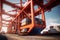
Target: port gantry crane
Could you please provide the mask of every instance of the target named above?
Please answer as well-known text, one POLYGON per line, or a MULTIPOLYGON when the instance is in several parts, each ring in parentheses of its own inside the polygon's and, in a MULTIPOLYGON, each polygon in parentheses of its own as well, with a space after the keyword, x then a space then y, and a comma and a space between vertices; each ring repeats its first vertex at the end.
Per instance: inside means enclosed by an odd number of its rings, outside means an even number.
MULTIPOLYGON (((12 8, 16 8, 19 9, 18 13, 15 18, 15 20, 14 18, 11 22, 10 28, 11 28, 10 32, 13 32, 12 28, 13 27, 15 31, 14 30, 15 34, 16 32, 21 35, 25 35, 31 33, 32 35, 31 31, 35 28, 39 28, 42 29, 38 31, 40 31, 43 30, 46 26, 45 20, 45 16, 44 12, 45 12, 52 9, 54 7, 58 5, 60 5, 60 1, 58 0, 49 0, 49 2, 48 3, 44 5, 43 1, 45 0, 27 0, 26 5, 24 6, 21 4, 23 3, 22 0, 20 0, 20 6, 18 6, 12 3, 5 0, 3 0, 3 4, 4 3, 8 5, 14 7, 12 8), (31 21, 31 23, 27 25, 21 26, 21 21, 25 18, 29 18, 31 21), (42 17, 42 24, 39 24, 35 23, 35 18, 38 14, 39 16, 41 13, 42 17), (39 6, 38 7, 38 9, 36 11, 34 8, 35 5, 39 6), (21 32, 21 30, 24 30, 22 29, 27 29, 27 32, 21 32)), ((17 0, 17 1, 18 1, 19 0, 17 0)))
MULTIPOLYGON (((45 18, 43 6, 43 1, 42 0, 38 1, 40 0, 28 0, 26 5, 24 6, 22 6, 22 4, 21 4, 20 8, 21 7, 21 10, 17 13, 19 13, 12 22, 15 24, 15 29, 18 30, 18 32, 17 30, 18 34, 23 35, 27 35, 25 34, 31 33, 31 32, 33 29, 34 28, 40 28, 41 30, 45 28, 46 27, 45 18), (38 14, 42 14, 42 18, 43 24, 42 25, 40 24, 35 23, 35 16, 40 15, 38 14), (31 21, 31 23, 27 25, 23 26, 22 27, 20 22, 25 18, 29 18, 31 21), (36 11, 34 8, 35 5, 39 6, 38 7, 38 9, 36 11), (27 29, 27 32, 25 33, 26 32, 22 32, 20 31, 25 29, 27 29), (15 21, 16 21, 16 22, 15 23, 15 21), (18 29, 16 29, 16 28, 17 28, 18 29)), ((21 1, 21 3, 22 3, 22 1, 22 0, 21 1)))
MULTIPOLYGON (((19 35, 20 34, 20 35, 26 35, 26 34, 29 34, 30 32, 32 35, 33 33, 31 33, 31 31, 33 31, 34 28, 40 28, 40 32, 41 32, 41 30, 43 30, 46 27, 46 23, 45 23, 45 14, 44 13, 45 11, 50 10, 53 7, 59 4, 59 0, 58 1, 57 0, 53 0, 54 1, 50 0, 50 2, 48 4, 45 5, 43 4, 43 0, 29 0, 26 2, 26 5, 24 6, 22 5, 22 0, 19 1, 21 2, 21 6, 20 7, 21 7, 21 10, 18 12, 19 14, 16 16, 16 18, 13 20, 13 23, 17 25, 14 25, 15 26, 15 30, 19 30, 17 31, 19 35), (42 14, 42 22, 43 24, 37 24, 37 23, 35 23, 35 16, 39 15, 39 14, 42 14), (24 26, 21 26, 21 22, 24 18, 28 18, 31 19, 31 23, 27 25, 24 26), (34 7, 36 5, 38 6, 38 9, 36 10, 34 9, 34 7), (21 32, 21 30, 27 29, 27 32, 21 32), (16 21, 15 23, 14 20, 16 21), (16 28, 18 28, 16 29, 16 28), (55 3, 55 4, 54 4, 55 3)), ((36 29, 35 29, 34 34, 36 32, 36 29)), ((38 29, 37 30, 38 30, 38 29)), ((38 31, 37 31, 38 32, 38 31)))

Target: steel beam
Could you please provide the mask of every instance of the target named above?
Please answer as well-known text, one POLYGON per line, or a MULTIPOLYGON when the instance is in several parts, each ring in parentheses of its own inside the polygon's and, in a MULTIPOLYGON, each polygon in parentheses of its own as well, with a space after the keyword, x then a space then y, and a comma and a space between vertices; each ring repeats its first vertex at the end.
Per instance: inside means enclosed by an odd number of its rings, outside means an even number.
POLYGON ((43 23, 43 27, 46 27, 46 23, 44 22, 46 22, 45 17, 44 9, 41 9, 42 19, 43 23))
POLYGON ((2 21, 11 22, 11 20, 6 20, 2 19, 2 21))
POLYGON ((22 0, 20 0, 20 6, 22 10, 22 0))
POLYGON ((20 9, 20 6, 17 6, 16 4, 9 2, 5 0, 3 0, 3 3, 8 5, 14 8, 16 8, 20 9))
POLYGON ((44 10, 46 11, 50 10, 54 7, 58 5, 59 5, 60 5, 59 2, 60 4, 60 1, 56 0, 51 0, 50 2, 44 5, 44 10))
POLYGON ((32 24, 34 24, 34 9, 33 0, 31 0, 31 15, 32 19, 31 17, 32 21, 32 24))
POLYGON ((3 13, 1 13, 9 16, 14 17, 17 15, 12 15, 8 13, 3 10, 3 13))
POLYGON ((1 31, 2 23, 2 13, 3 11, 2 10, 3 6, 2 3, 3 5, 2 0, 0 0, 0 29, 1 31))

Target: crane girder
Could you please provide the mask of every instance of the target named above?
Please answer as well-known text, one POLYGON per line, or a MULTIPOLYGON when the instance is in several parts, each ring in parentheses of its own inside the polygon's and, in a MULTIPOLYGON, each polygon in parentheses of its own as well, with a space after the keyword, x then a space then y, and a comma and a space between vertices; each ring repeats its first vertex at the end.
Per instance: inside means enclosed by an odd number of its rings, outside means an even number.
POLYGON ((45 5, 44 4, 44 8, 47 12, 47 10, 50 10, 54 7, 58 5, 59 5, 60 1, 58 0, 51 0, 50 2, 45 5))
POLYGON ((9 2, 5 0, 3 0, 3 3, 8 5, 14 8, 16 8, 20 9, 20 6, 17 6, 16 4, 9 2))

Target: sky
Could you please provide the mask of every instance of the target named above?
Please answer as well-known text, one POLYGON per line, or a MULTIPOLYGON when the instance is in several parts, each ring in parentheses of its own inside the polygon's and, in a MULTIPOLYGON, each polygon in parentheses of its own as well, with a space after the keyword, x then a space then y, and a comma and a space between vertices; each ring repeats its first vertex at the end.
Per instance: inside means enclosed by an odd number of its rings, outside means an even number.
POLYGON ((53 8, 52 8, 50 12, 45 12, 46 23, 48 27, 48 25, 50 25, 54 24, 52 25, 56 24, 60 24, 60 5, 57 6, 53 8))
MULTIPOLYGON (((57 6, 51 9, 51 11, 47 12, 49 11, 45 12, 46 24, 47 28, 48 27, 53 24, 60 24, 60 5, 57 6)), ((4 4, 3 7, 3 8, 6 12, 12 10, 13 9, 15 9, 9 6, 4 4)), ((15 3, 18 3, 21 1, 17 0, 19 1, 15 0, 7 0, 7 1, 15 3)), ((24 1, 25 0, 23 0, 23 1, 24 1)), ((18 4, 18 5, 19 5, 20 4, 18 4)), ((14 12, 14 14, 15 14, 15 13, 14 12)))

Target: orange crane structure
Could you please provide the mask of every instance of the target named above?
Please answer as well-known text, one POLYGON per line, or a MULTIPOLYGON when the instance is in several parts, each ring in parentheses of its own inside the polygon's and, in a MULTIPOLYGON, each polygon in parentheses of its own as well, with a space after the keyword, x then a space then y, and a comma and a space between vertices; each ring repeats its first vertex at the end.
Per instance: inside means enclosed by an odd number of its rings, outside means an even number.
MULTIPOLYGON (((20 6, 17 6, 16 4, 9 2, 5 0, 0 0, 0 11, 1 13, 0 14, 2 14, 1 9, 3 11, 2 7, 4 7, 2 5, 3 3, 8 5, 14 8, 17 8, 18 9, 17 13, 18 11, 17 15, 13 16, 16 17, 12 20, 11 21, 11 25, 10 23, 9 28, 11 28, 9 32, 13 32, 16 33, 16 31, 19 35, 23 35, 30 34, 31 33, 32 35, 31 31, 32 33, 33 29, 35 30, 34 33, 35 33, 36 30, 34 28, 39 28, 41 29, 38 31, 42 31, 46 26, 45 14, 43 13, 45 12, 52 9, 54 7, 58 5, 60 5, 60 1, 58 0, 46 0, 48 3, 46 4, 45 5, 43 1, 45 0, 27 0, 28 1, 24 4, 26 5, 23 5, 23 1, 21 0, 20 1, 20 6), (23 26, 21 26, 21 21, 25 18, 27 18, 31 20, 31 23, 23 26), (39 15, 42 15, 42 24, 37 24, 35 21, 35 17, 39 15), (36 6, 37 4, 37 9, 35 10, 34 6, 36 6), (22 32, 20 31, 25 30, 26 28, 26 32, 22 32), (14 28, 14 32, 13 29, 12 28, 14 28)), ((9 15, 8 13, 7 15, 9 15)), ((11 14, 10 16, 12 16, 11 14)), ((19 0, 17 0, 17 1, 18 1, 19 0)), ((16 10, 15 9, 15 11, 16 11, 16 10)), ((5 14, 6 14, 6 13, 5 12, 5 14)), ((3 19, 2 18, 2 20, 3 20, 3 19)))

